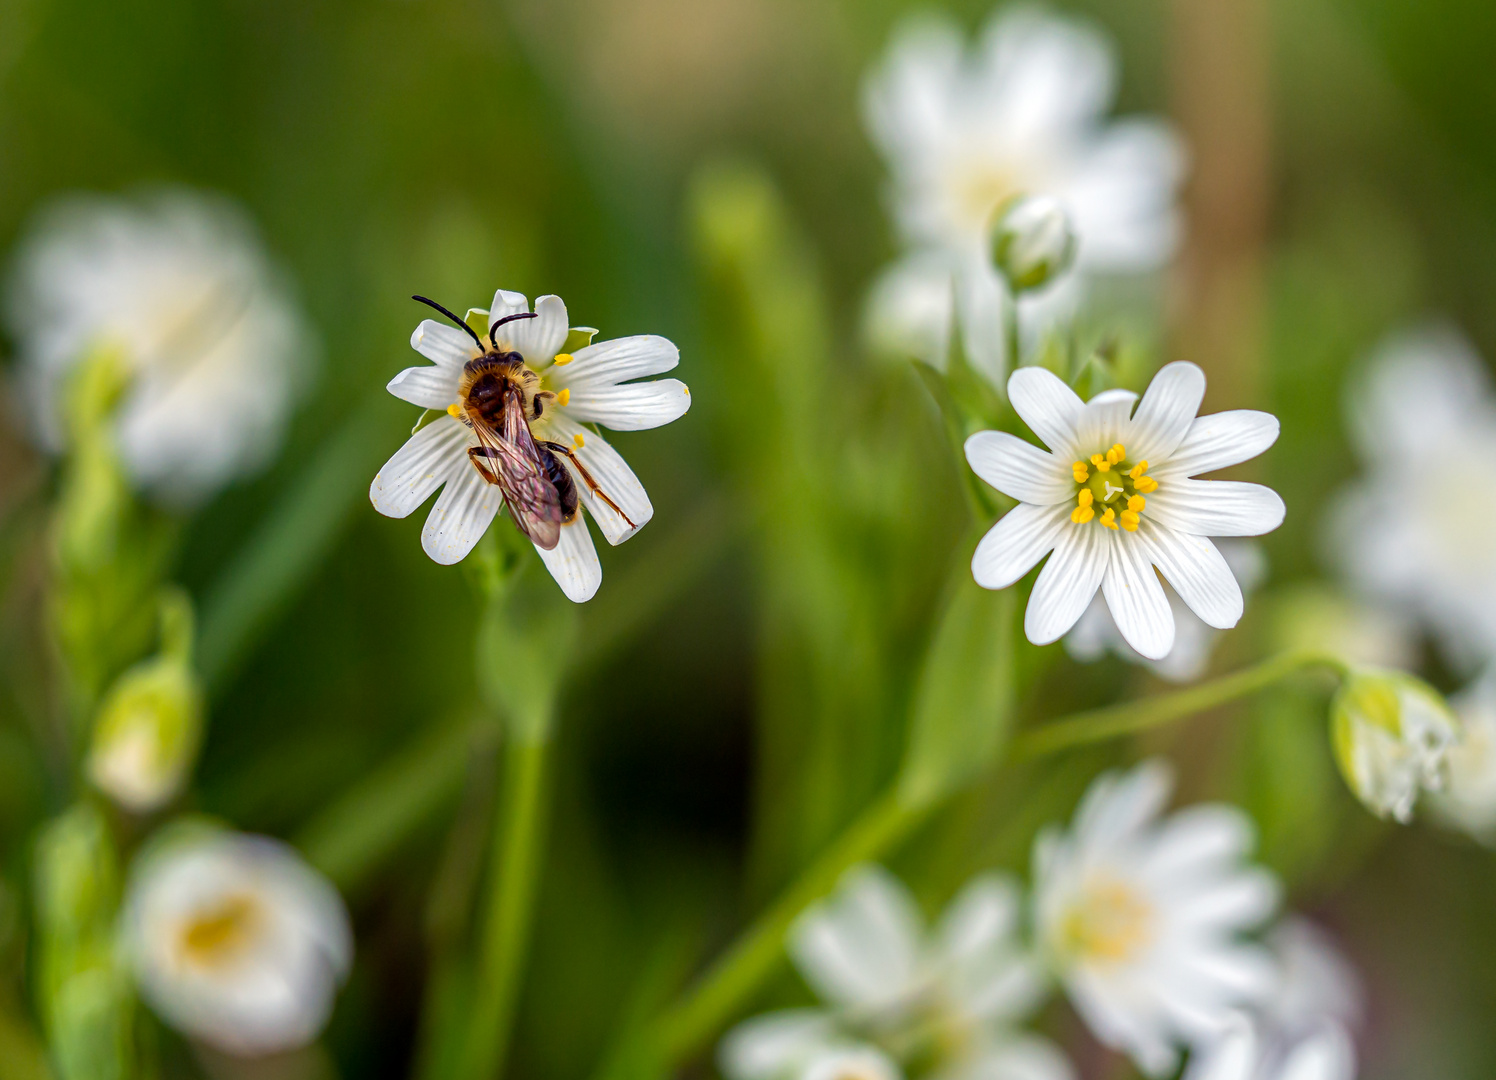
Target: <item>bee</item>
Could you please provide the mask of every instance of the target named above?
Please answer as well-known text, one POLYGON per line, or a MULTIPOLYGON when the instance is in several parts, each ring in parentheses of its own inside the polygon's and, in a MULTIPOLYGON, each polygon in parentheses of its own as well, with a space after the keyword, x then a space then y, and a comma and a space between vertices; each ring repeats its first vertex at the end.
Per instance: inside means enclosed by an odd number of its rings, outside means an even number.
POLYGON ((437 310, 474 339, 480 353, 465 364, 459 382, 457 418, 474 432, 479 444, 466 449, 472 464, 487 483, 498 487, 517 529, 541 549, 552 550, 558 545, 561 527, 577 519, 580 500, 575 480, 560 459, 564 457, 590 491, 614 510, 633 529, 635 524, 596 482, 569 445, 534 438, 530 425, 556 404, 556 394, 541 388, 540 376, 527 366, 521 353, 502 350, 496 342, 497 329, 509 322, 537 317, 534 312, 522 312, 499 319, 490 328, 487 345, 467 323, 433 300, 418 295, 412 298, 437 310))

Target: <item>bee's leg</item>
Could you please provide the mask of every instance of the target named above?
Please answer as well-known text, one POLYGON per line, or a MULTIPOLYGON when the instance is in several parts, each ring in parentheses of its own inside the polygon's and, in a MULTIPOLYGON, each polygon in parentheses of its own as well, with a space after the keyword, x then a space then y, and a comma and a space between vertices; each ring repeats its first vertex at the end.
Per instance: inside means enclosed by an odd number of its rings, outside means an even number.
POLYGON ((487 458, 493 458, 498 456, 498 452, 494 448, 483 446, 474 446, 467 449, 468 456, 479 473, 490 485, 498 486, 499 482, 497 475, 480 459, 487 458))
POLYGON ((552 442, 546 442, 542 444, 552 451, 566 456, 575 467, 588 488, 623 518, 630 528, 637 528, 628 516, 601 488, 585 467, 580 462, 571 448, 563 444, 552 442))

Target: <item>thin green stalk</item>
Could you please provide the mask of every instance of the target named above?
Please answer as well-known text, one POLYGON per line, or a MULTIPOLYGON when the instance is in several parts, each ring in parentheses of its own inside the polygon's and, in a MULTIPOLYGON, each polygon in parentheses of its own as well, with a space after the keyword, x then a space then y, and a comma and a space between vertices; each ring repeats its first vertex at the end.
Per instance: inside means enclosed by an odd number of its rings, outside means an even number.
MULTIPOLYGON (((830 892, 843 872, 857 863, 883 856, 968 783, 945 791, 919 804, 900 802, 892 792, 871 805, 741 936, 698 982, 656 1022, 648 1048, 656 1061, 671 1065, 693 1055, 735 1014, 782 960, 784 936, 794 918, 812 902, 830 892)), ((1291 652, 1202 685, 1122 705, 1073 714, 1013 738, 1004 761, 1031 759, 1166 724, 1252 694, 1302 670, 1320 667, 1344 676, 1347 665, 1329 654, 1291 652)))
POLYGON ((881 855, 907 836, 936 805, 933 801, 912 802, 887 794, 869 806, 842 834, 738 939, 730 948, 658 1022, 655 1035, 657 1051, 673 1062, 695 1051, 773 970, 782 954, 784 936, 792 921, 806 906, 831 891, 847 868, 881 855))
POLYGON ((517 994, 526 955, 538 881, 544 817, 545 776, 550 739, 544 731, 529 738, 515 739, 505 745, 489 876, 480 916, 481 923, 466 1050, 459 1076, 466 1080, 492 1080, 501 1073, 510 1037, 517 994))
POLYGON ((1196 714, 1256 692, 1300 670, 1321 666, 1342 675, 1348 670, 1342 661, 1325 653, 1285 653, 1238 672, 1185 690, 1075 714, 1018 735, 1010 743, 1008 760, 1019 762, 1163 725, 1196 714))

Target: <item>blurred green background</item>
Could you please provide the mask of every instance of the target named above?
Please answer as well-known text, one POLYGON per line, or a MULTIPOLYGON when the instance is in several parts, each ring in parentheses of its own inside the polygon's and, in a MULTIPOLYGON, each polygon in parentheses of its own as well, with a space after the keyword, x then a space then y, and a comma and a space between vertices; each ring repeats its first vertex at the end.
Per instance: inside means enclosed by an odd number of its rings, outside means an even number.
MULTIPOLYGON (((545 879, 511 1067, 514 1077, 584 1077, 622 1023, 727 937, 892 771, 902 736, 890 709, 950 564, 965 557, 958 477, 918 381, 867 362, 858 326, 865 287, 895 250, 880 196, 883 175, 859 122, 859 81, 908 5, 888 0, 606 0, 287 2, 0 0, 0 251, 54 193, 183 182, 241 199, 290 274, 322 341, 321 376, 274 467, 221 495, 185 529, 176 574, 198 600, 212 691, 209 729, 191 804, 248 829, 293 838, 342 884, 358 928, 358 963, 326 1041, 340 1075, 405 1076, 415 1049, 428 943, 456 916, 432 907, 433 886, 474 871, 495 749, 479 735, 452 735, 480 706, 472 671, 480 611, 461 570, 436 566, 419 549, 420 519, 381 519, 363 493, 414 417, 381 388, 412 359, 413 291, 462 309, 503 288, 564 296, 573 319, 612 337, 652 331, 677 341, 695 407, 667 429, 613 439, 650 491, 657 519, 627 547, 603 550, 604 588, 582 613, 581 661, 565 692, 545 879), (908 572, 862 600, 893 615, 865 655, 885 687, 850 691, 810 752, 789 703, 806 692, 800 584, 775 569, 800 517, 829 512, 863 572, 894 559, 908 572), (422 752, 430 756, 429 810, 389 857, 342 877, 346 823, 325 816, 339 795, 422 752), (725 272, 702 195, 742 176, 767 177, 776 265, 769 282, 725 272), (753 448, 790 442, 802 481, 766 489, 753 448), (737 288, 764 298, 792 332, 758 345, 737 288), (278 592, 287 598, 245 622, 245 595, 278 592), (772 402, 805 395, 798 419, 772 402)), ((1343 375, 1386 330, 1428 313, 1448 315, 1496 357, 1496 8, 1484 0, 1091 0, 1062 7, 1092 16, 1116 37, 1124 71, 1119 110, 1174 115, 1197 155, 1189 240, 1170 294, 1169 354, 1202 363, 1214 378, 1208 408, 1259 404, 1283 418, 1284 437, 1256 472, 1285 495, 1288 521, 1268 542, 1276 591, 1320 574, 1318 530, 1326 497, 1355 469, 1340 430, 1343 375)), ((1187 796, 1231 795, 1253 810, 1294 901, 1336 928, 1372 990, 1363 1077, 1496 1075, 1496 860, 1469 844, 1423 829, 1389 832, 1362 818, 1327 769, 1323 739, 1291 752, 1305 783, 1285 784, 1283 731, 1324 703, 1282 691, 1251 707, 1261 724, 1207 724, 1159 744, 1185 767, 1187 796)), ((40 556, 35 527, 54 480, 12 427, 0 448, 6 594, 0 654, 0 840, 11 886, 0 924, 10 996, 24 981, 16 908, 33 825, 63 800, 34 746, 40 556)), ((899 865, 923 898, 940 902, 979 865, 1025 866, 1033 826, 1066 815, 1087 774, 1031 780, 1025 799, 986 789, 963 799, 899 865)), ((1055 657, 1025 707, 1038 716, 1145 680, 1114 660, 1084 670, 1055 657)), ((971 28, 992 8, 965 0, 946 6, 971 28)), ((170 1076, 200 1067, 167 1040, 170 1076)), ((1265 632, 1250 608, 1241 639, 1265 632)), ((844 609, 835 641, 859 625, 844 609)))

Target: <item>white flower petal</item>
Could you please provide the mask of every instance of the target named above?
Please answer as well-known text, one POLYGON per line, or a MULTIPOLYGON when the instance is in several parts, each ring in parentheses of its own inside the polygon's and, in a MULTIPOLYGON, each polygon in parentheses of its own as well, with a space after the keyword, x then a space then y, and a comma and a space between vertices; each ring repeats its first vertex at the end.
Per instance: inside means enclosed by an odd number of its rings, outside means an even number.
MULTIPOLYGON (((515 314, 530 311, 527 297, 522 294, 501 289, 496 291, 493 301, 488 313, 489 324, 490 330, 499 320, 515 314)), ((519 322, 528 320, 515 320, 519 322)))
POLYGON ((837 1036, 831 1017, 823 1011, 811 1009, 788 1009, 754 1017, 737 1025, 720 1042, 717 1053, 718 1066, 729 1080, 778 1080, 812 1056, 822 1052, 835 1044, 837 1036))
POLYGON ((602 576, 600 563, 583 515, 579 513, 574 520, 561 528, 559 541, 554 549, 548 551, 536 546, 536 551, 567 598, 579 604, 593 598, 600 586, 602 576))
POLYGON ((388 461, 372 481, 369 498, 377 511, 389 517, 405 518, 424 502, 436 488, 461 469, 469 468, 466 452, 470 433, 464 425, 449 416, 444 416, 417 431, 388 461))
POLYGON ((653 509, 644 487, 618 452, 599 435, 582 427, 568 416, 565 410, 558 410, 547 427, 537 431, 537 437, 552 439, 570 448, 603 492, 615 503, 628 520, 595 493, 576 471, 571 462, 562 457, 563 465, 571 470, 581 499, 610 545, 616 546, 631 536, 652 518, 653 509), (582 445, 578 448, 574 437, 582 435, 582 445))
POLYGON ((520 353, 531 367, 541 368, 549 364, 565 343, 568 329, 568 320, 565 304, 558 296, 548 295, 537 298, 534 318, 516 319, 500 328, 494 338, 501 347, 520 353))
POLYGON ((1203 536, 1260 536, 1275 529, 1282 523, 1285 511, 1282 499, 1270 489, 1260 485, 1233 481, 1172 479, 1147 498, 1147 513, 1160 525, 1180 532, 1203 536))
POLYGON ((1149 759, 1125 772, 1107 772, 1098 777, 1084 796, 1076 812, 1072 831, 1080 844, 1088 850, 1106 852, 1118 847, 1131 834, 1140 830, 1160 814, 1167 804, 1173 791, 1174 775, 1167 763, 1159 759, 1149 759))
POLYGON ((462 366, 479 352, 471 335, 454 326, 431 319, 424 319, 413 333, 410 341, 411 347, 449 373, 454 383, 462 366))
POLYGON ((1034 961, 1021 950, 1017 937, 1022 902, 1017 882, 1007 875, 988 873, 980 875, 963 888, 944 913, 936 935, 948 994, 968 1019, 982 1022, 1019 1020, 1036 1006, 1043 993, 1044 981, 1034 961))
POLYGON ((919 252, 897 262, 880 276, 870 291, 864 316, 865 331, 872 346, 879 352, 898 359, 916 358, 941 371, 946 371, 955 316, 954 282, 949 260, 938 253, 919 252))
POLYGON ((1053 548, 1063 526, 1069 523, 1069 509, 1065 506, 1043 507, 1027 503, 1021 503, 1005 515, 990 529, 977 546, 972 559, 972 572, 977 584, 988 589, 1000 589, 1011 585, 1024 575, 1053 548))
POLYGON ((553 389, 570 388, 574 394, 580 390, 613 386, 633 379, 662 374, 675 368, 679 362, 679 350, 670 340, 657 335, 636 335, 588 345, 574 353, 571 363, 550 369, 548 377, 553 389))
POLYGON ((1290 1052, 1276 1080, 1354 1080, 1356 1069, 1356 1059, 1353 1045, 1347 1033, 1337 1025, 1332 1025, 1319 1033, 1303 1040, 1290 1052))
POLYGON ((1101 583, 1107 564, 1106 544, 1099 535, 1108 531, 1096 524, 1076 525, 1068 524, 1068 509, 1062 506, 1054 510, 1069 527, 1060 528, 1053 553, 1037 578, 1025 615, 1025 632, 1030 641, 1039 645, 1048 644, 1064 636, 1080 617, 1101 583))
POLYGON ((906 994, 916 978, 922 931, 920 914, 905 886, 880 866, 861 866, 849 871, 833 896, 811 907, 795 921, 786 944, 801 974, 823 999, 843 1007, 882 1008, 906 994))
POLYGON ((625 385, 574 390, 566 407, 567 414, 575 420, 598 423, 613 430, 624 431, 649 429, 669 423, 685 414, 690 406, 690 394, 687 385, 675 378, 625 385))
POLYGON ((1207 625, 1220 629, 1235 627, 1244 610, 1244 600, 1242 591, 1225 558, 1211 541, 1205 537, 1173 531, 1159 526, 1150 521, 1145 510, 1137 535, 1146 541, 1150 558, 1187 606, 1207 625))
POLYGON ((979 431, 966 440, 965 453, 971 468, 986 482, 1010 497, 1026 503, 1048 506, 1072 500, 1076 491, 1069 463, 1061 463, 1052 455, 1009 433, 996 431, 979 431))
POLYGON ((1201 416, 1195 419, 1181 443, 1166 461, 1150 459, 1150 474, 1156 478, 1189 477, 1234 465, 1257 456, 1273 445, 1279 435, 1280 425, 1277 418, 1268 413, 1252 410, 1235 410, 1201 416))
POLYGON ((1111 389, 1096 395, 1086 405, 1076 432, 1077 459, 1088 459, 1092 454, 1107 451, 1113 444, 1127 440, 1129 418, 1137 396, 1129 390, 1111 389))
POLYGON ((1202 874, 1213 874, 1223 867, 1233 866, 1249 854, 1255 842, 1256 830, 1250 818, 1236 807, 1216 804, 1201 804, 1175 812, 1159 829, 1156 842, 1141 863, 1148 875, 1178 880, 1186 876, 1197 878, 1202 874))
POLYGON ((424 365, 405 369, 395 376, 387 385, 386 389, 397 398, 427 409, 444 410, 458 399, 459 378, 460 368, 424 365))
POLYGON ((475 468, 468 467, 455 470, 434 505, 423 528, 422 539, 423 550, 438 564, 448 565, 461 561, 484 534, 503 502, 499 487, 486 482, 475 468))
POLYGON ((958 267, 954 282, 954 292, 965 354, 969 365, 995 387, 1002 386, 1002 374, 1008 365, 1005 349, 1004 321, 1010 304, 1006 290, 984 248, 968 252, 958 267))
POLYGON ((1183 1080, 1257 1080, 1260 1050, 1255 1030, 1244 1018, 1232 1022, 1223 1036, 1212 1045, 1194 1054, 1183 1080))
POLYGON ((1165 365, 1155 374, 1133 418, 1126 442, 1131 460, 1147 460, 1153 463, 1162 462, 1174 453, 1191 428, 1204 396, 1206 385, 1205 375, 1198 366, 1188 362, 1179 361, 1165 365))
POLYGON ((944 1080, 1075 1080, 1076 1071, 1055 1045, 1043 1038, 1028 1034, 1004 1035, 1000 1042, 981 1053, 979 1057, 968 1065, 940 1074, 944 1080))
POLYGON ((1109 562, 1102 584, 1102 591, 1118 629, 1130 646, 1146 658, 1159 660, 1168 654, 1174 643, 1174 620, 1167 598, 1149 559, 1146 543, 1138 543, 1137 537, 1108 531, 1109 562))
POLYGON ((1077 454, 1076 442, 1077 430, 1086 406, 1069 386, 1055 374, 1042 367, 1023 367, 1014 371, 1008 382, 1008 394, 1014 409, 1039 439, 1060 459, 1073 458, 1077 454))

